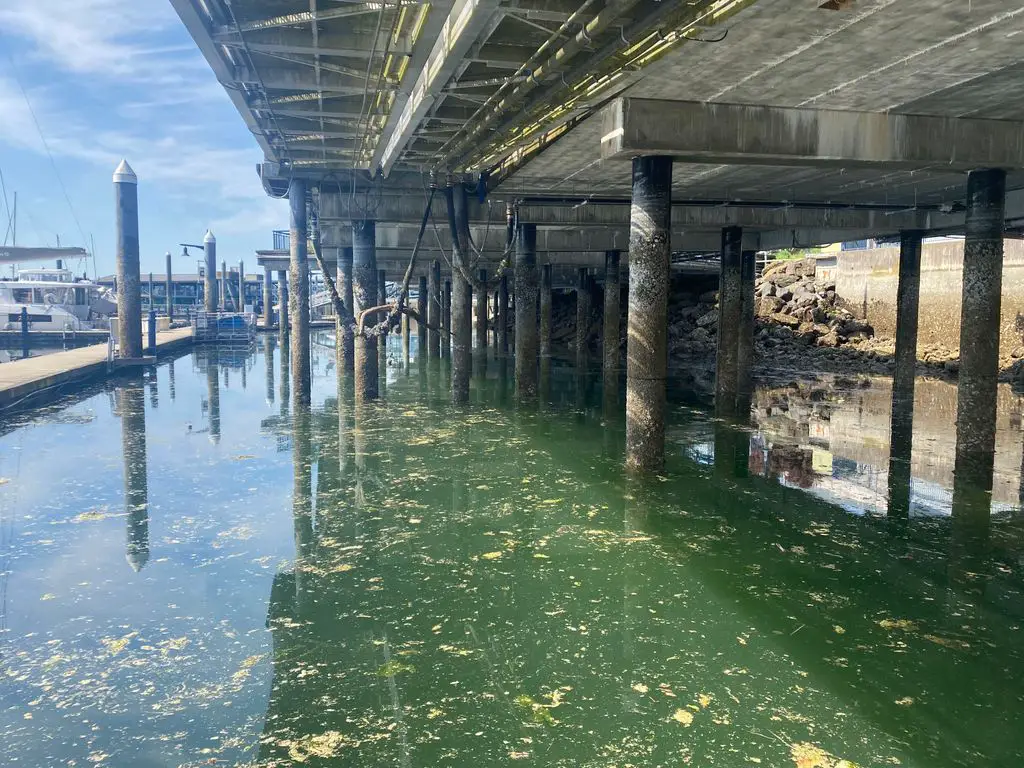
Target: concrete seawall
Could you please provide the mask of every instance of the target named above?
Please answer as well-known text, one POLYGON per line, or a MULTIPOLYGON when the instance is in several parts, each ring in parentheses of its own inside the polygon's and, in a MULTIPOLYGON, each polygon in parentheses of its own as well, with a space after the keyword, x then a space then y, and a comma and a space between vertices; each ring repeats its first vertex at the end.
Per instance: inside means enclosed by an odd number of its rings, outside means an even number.
MULTIPOLYGON (((895 337, 897 279, 899 258, 898 245, 883 248, 842 252, 838 255, 837 294, 842 304, 860 319, 865 319, 874 327, 876 336, 895 337)), ((959 346, 963 256, 963 241, 925 243, 922 253, 918 345, 941 345, 956 352, 959 346)), ((1004 260, 1001 310, 1000 355, 1005 356, 1017 347, 1024 345, 1024 241, 1006 239, 1004 243, 1004 260)))

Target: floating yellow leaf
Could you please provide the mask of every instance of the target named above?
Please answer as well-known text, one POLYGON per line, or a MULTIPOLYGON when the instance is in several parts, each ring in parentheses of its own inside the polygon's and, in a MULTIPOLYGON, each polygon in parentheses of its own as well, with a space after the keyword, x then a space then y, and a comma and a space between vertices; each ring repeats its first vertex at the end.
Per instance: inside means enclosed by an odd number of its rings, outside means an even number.
POLYGON ((844 634, 846 630, 841 626, 839 625, 834 625, 833 629, 835 633, 840 634, 844 634))
POLYGON ((645 695, 648 691, 648 686, 642 683, 637 683, 632 686, 632 689, 637 692, 645 695))
POLYGON ((912 621, 904 619, 891 619, 887 618, 879 621, 878 625, 887 630, 896 630, 896 629, 910 632, 917 631, 918 625, 912 621))
POLYGON ((493 551, 495 552, 490 552, 480 555, 480 559, 490 560, 494 560, 502 557, 503 552, 499 551, 493 551))
POLYGON ((105 512, 98 510, 90 510, 73 517, 72 522, 78 523, 90 521, 96 521, 104 519, 108 516, 105 512))
POLYGON ((133 632, 118 639, 106 638, 102 638, 101 642, 111 654, 115 656, 123 650, 137 633, 133 632))
POLYGON ((791 744, 791 757, 797 768, 857 768, 856 764, 850 761, 838 758, 817 746, 809 743, 804 742, 791 744))
POLYGON ((693 715, 689 710, 683 709, 677 709, 673 715, 673 719, 687 727, 691 725, 694 719, 693 715))
POLYGON ((253 459, 256 457, 253 455, 245 454, 241 454, 234 457, 234 461, 244 461, 253 459))
POLYGON ((944 647, 962 650, 967 650, 971 648, 970 644, 965 641, 953 638, 947 638, 929 634, 923 635, 924 639, 944 647))
POLYGON ((698 702, 702 708, 707 708, 711 702, 713 697, 707 694, 701 693, 698 697, 698 702))
POLYGON ((902 706, 911 706, 914 702, 914 698, 907 696, 909 697, 904 697, 895 701, 896 704, 902 706))
POLYGON ((422 522, 423 521, 419 518, 409 518, 408 522, 411 524, 418 524, 422 522))
POLYGON ((550 559, 548 555, 541 553, 535 553, 532 557, 539 559, 550 559))
POLYGON ((56 598, 56 595, 53 593, 46 593, 40 597, 41 602, 42 601, 51 600, 56 598))
POLYGON ((529 752, 521 751, 511 751, 508 756, 512 759, 524 759, 529 758, 530 754, 529 752))

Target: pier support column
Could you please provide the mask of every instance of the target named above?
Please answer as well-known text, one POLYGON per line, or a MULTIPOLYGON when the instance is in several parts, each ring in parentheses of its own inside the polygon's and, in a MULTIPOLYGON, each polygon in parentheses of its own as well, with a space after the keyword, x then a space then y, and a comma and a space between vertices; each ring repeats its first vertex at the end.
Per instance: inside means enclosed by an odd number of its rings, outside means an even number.
MULTIPOLYGON (((991 491, 994 453, 1002 275, 1006 175, 1004 170, 987 169, 970 172, 967 184, 966 236, 964 246, 955 472, 953 515, 958 515, 958 496, 968 498, 978 491, 984 491, 984 498, 990 501, 987 492, 991 491)), ((974 505, 959 511, 970 516, 987 530, 989 506, 974 505)))
POLYGON ((263 290, 263 303, 264 307, 263 324, 264 329, 268 330, 272 328, 274 324, 273 299, 273 288, 272 269, 267 265, 264 269, 263 290))
POLYGON ((477 294, 475 307, 476 317, 475 350, 480 354, 486 356, 487 347, 488 293, 486 289, 487 279, 487 272, 484 268, 478 271, 478 280, 481 288, 477 294))
POLYGON ((620 250, 610 250, 605 253, 604 305, 603 310, 603 370, 605 382, 612 378, 617 378, 620 361, 620 250))
POLYGON ((229 293, 229 285, 228 281, 226 260, 223 260, 221 264, 220 283, 220 309, 225 312, 228 311, 229 293))
MULTIPOLYGON (((388 330, 386 327, 383 332, 377 337, 378 353, 378 372, 382 382, 386 383, 387 373, 387 350, 388 330)), ((382 306, 388 303, 386 284, 386 270, 378 270, 377 275, 377 296, 376 305, 382 306)), ((377 323, 382 322, 387 315, 387 311, 378 313, 377 323)))
POLYGON ((137 177, 126 161, 122 160, 113 175, 115 190, 116 220, 116 245, 119 358, 141 358, 143 353, 140 272, 140 250, 139 241, 137 177))
POLYGON ((518 305, 515 315, 515 386, 517 399, 531 399, 537 396, 538 374, 538 325, 537 321, 538 277, 536 250, 536 224, 520 224, 515 256, 515 293, 518 305))
POLYGON ((339 295, 345 305, 347 316, 336 322, 336 327, 340 332, 340 357, 336 356, 343 375, 351 377, 354 369, 354 353, 353 330, 354 317, 353 308, 353 247, 341 247, 338 252, 339 262, 337 270, 339 295))
POLYGON ((587 268, 581 266, 578 270, 578 275, 576 295, 576 331, 575 344, 577 375, 583 373, 587 365, 591 307, 590 278, 587 268))
MULTIPOLYGON (((498 325, 499 309, 498 291, 496 288, 493 294, 492 314, 493 320, 491 330, 490 344, 496 353, 499 346, 499 329, 498 325)), ((500 282, 500 276, 497 281, 500 282)), ((488 298, 489 303, 492 300, 488 298)))
POLYGON ((455 405, 468 403, 471 369, 471 285, 466 278, 469 267, 469 229, 466 190, 460 182, 446 191, 449 208, 449 220, 453 233, 453 286, 451 320, 452 328, 452 398, 455 405))
POLYGON ((428 333, 428 359, 439 359, 441 352, 441 320, 442 308, 440 266, 440 261, 435 259, 431 264, 429 286, 429 299, 427 315, 429 324, 428 333))
POLYGON ((664 464, 667 358, 667 317, 669 273, 672 162, 670 157, 643 156, 632 160, 632 196, 629 250, 630 255, 628 308, 626 422, 626 466, 633 472, 658 472, 664 464))
POLYGON ((921 254, 923 233, 919 231, 901 231, 897 299, 895 365, 891 403, 890 426, 890 457, 888 473, 888 516, 892 518, 905 518, 909 516, 912 439, 920 285, 921 254))
MULTIPOLYGON (((279 305, 278 312, 279 336, 282 345, 287 344, 289 340, 289 319, 290 321, 288 302, 288 272, 285 270, 278 270, 278 301, 279 305)), ((286 365, 282 356, 282 366, 286 365)))
POLYGON ((735 415, 738 378, 737 360, 742 306, 741 254, 742 238, 742 229, 738 227, 727 227, 722 230, 721 245, 721 260, 719 286, 718 335, 717 339, 715 409, 719 417, 729 418, 735 415))
POLYGON ((309 315, 309 282, 307 245, 306 180, 294 178, 290 181, 288 194, 290 213, 290 251, 289 280, 290 344, 293 405, 296 409, 309 406, 311 387, 309 315))
POLYGON ((204 237, 204 255, 205 259, 204 276, 204 308, 206 312, 216 312, 219 306, 218 287, 216 268, 216 239, 211 231, 207 230, 204 237))
POLYGON ((408 370, 410 363, 410 356, 411 337, 410 324, 411 320, 409 315, 403 313, 401 319, 402 348, 403 362, 403 367, 408 370))
POLYGON ((737 382, 736 413, 745 424, 748 420, 752 400, 753 386, 752 370, 755 315, 755 287, 756 251, 748 250, 741 253, 740 286, 740 309, 737 354, 737 382))
POLYGON ((420 319, 417 322, 417 332, 418 340, 417 359, 418 363, 424 361, 428 355, 428 329, 426 324, 428 316, 428 281, 426 276, 420 276, 418 287, 417 314, 420 319))
POLYGON ((442 296, 441 319, 441 324, 442 332, 440 336, 440 357, 443 359, 451 359, 451 340, 450 336, 451 324, 451 310, 452 284, 450 280, 444 281, 444 290, 442 296))
POLYGON ((539 319, 539 353, 542 359, 551 356, 551 318, 552 296, 552 265, 549 263, 542 266, 540 272, 539 319))
POLYGON ((246 303, 245 298, 245 274, 244 261, 239 260, 238 292, 238 306, 237 311, 244 312, 246 303))
POLYGON ((174 307, 173 275, 172 268, 172 257, 169 251, 165 255, 166 264, 165 301, 165 309, 169 319, 173 319, 174 307))
POLYGON ((509 298, 508 291, 508 283, 507 272, 501 277, 498 289, 498 317, 499 351, 503 354, 507 354, 509 350, 508 317, 509 298))
MULTIPOLYGON (((377 274, 375 244, 375 222, 371 220, 353 221, 353 263, 352 276, 353 312, 356 320, 363 310, 374 306, 377 298, 377 274)), ((376 399, 379 395, 377 338, 357 333, 354 339, 354 361, 355 401, 359 403, 376 399)), ((372 327, 376 321, 375 314, 365 317, 364 328, 372 327)))
POLYGON ((154 289, 154 277, 153 272, 149 272, 148 279, 148 284, 147 311, 151 311, 155 310, 154 289))

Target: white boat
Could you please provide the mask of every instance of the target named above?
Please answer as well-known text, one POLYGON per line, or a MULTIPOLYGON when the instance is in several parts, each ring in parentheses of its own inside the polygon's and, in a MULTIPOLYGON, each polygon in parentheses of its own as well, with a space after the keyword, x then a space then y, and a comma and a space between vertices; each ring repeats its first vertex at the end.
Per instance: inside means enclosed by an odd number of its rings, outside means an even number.
POLYGON ((95 283, 76 277, 69 269, 36 269, 18 271, 16 279, 0 279, 0 330, 20 330, 22 309, 27 311, 30 331, 76 331, 103 328, 109 328, 109 317, 117 308, 110 291, 95 283))

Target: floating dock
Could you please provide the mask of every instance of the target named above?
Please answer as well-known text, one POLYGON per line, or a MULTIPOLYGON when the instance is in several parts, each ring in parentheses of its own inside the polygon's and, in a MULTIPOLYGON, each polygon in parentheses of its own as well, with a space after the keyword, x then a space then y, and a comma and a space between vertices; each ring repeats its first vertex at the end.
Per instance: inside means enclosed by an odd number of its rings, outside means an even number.
MULTIPOLYGON (((78 383, 108 373, 108 349, 105 343, 12 362, 0 365, 0 414, 33 396, 65 384, 78 383)), ((165 354, 193 344, 192 329, 188 327, 157 333, 157 354, 165 354)))

